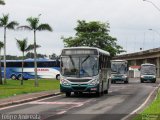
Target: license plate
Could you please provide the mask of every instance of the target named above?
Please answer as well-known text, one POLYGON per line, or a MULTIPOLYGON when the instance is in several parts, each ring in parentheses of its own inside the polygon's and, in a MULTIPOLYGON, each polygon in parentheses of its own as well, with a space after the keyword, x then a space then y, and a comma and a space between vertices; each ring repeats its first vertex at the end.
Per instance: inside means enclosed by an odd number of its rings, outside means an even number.
POLYGON ((91 88, 91 90, 97 90, 97 88, 91 88))

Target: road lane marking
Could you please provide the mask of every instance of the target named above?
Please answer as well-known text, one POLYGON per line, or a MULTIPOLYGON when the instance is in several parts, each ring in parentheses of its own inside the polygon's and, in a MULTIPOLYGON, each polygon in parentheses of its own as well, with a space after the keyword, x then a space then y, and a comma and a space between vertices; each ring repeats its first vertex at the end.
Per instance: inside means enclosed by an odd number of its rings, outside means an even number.
POLYGON ((34 104, 47 105, 54 105, 52 104, 61 105, 70 105, 71 104, 76 105, 80 105, 84 103, 82 102, 41 102, 33 101, 35 102, 31 102, 27 104, 34 104))
MULTIPOLYGON (((0 108, 0 111, 3 110, 12 108, 20 106, 25 105, 31 102, 26 102, 28 103, 22 103, 15 105, 4 107, 0 108)), ((48 97, 43 99, 37 100, 35 101, 40 101, 52 98, 54 98, 62 95, 58 95, 56 96, 48 97)), ((15 102, 17 102, 16 100, 15 102)))
POLYGON ((62 111, 56 113, 56 115, 60 115, 65 113, 70 110, 76 107, 80 107, 87 103, 91 102, 92 101, 96 101, 94 99, 91 99, 87 100, 83 102, 80 102, 82 103, 76 106, 72 106, 62 111))
POLYGON ((126 116, 121 119, 122 120, 126 120, 132 115, 133 115, 138 112, 141 108, 145 106, 145 105, 148 101, 152 95, 160 86, 160 84, 156 87, 155 87, 153 91, 151 91, 149 95, 145 101, 136 109, 126 116))
POLYGON ((55 114, 59 115, 63 114, 67 112, 68 111, 65 110, 61 111, 55 114))

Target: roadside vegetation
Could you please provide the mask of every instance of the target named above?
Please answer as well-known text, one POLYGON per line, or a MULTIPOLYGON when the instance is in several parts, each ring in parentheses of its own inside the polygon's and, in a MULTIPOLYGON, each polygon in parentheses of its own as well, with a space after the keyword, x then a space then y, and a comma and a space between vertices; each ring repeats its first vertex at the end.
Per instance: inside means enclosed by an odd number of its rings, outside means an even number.
POLYGON ((136 116, 134 120, 159 120, 160 118, 160 88, 156 98, 149 106, 145 108, 143 112, 136 116))
POLYGON ((20 94, 24 94, 38 92, 52 90, 58 90, 59 88, 59 81, 54 79, 46 80, 48 79, 39 79, 39 87, 34 87, 34 80, 26 80, 25 79, 24 84, 23 86, 19 85, 19 80, 7 80, 7 84, 1 85, 0 86, 0 99, 2 98, 6 98, 12 96, 18 95, 20 94))

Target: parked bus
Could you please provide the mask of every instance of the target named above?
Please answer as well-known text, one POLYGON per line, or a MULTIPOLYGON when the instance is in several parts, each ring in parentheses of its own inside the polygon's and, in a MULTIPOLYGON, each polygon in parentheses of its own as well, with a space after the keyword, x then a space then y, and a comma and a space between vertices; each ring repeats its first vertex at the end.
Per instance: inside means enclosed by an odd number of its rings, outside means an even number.
POLYGON ((62 51, 61 55, 60 74, 60 91, 65 93, 68 98, 70 96, 73 91, 75 95, 76 94, 77 94, 85 92, 89 92, 89 93, 93 92, 97 94, 97 96, 103 95, 100 93, 108 93, 109 85, 109 84, 110 62, 109 57, 110 59, 110 54, 107 52, 103 50, 97 48, 91 47, 73 47, 69 48, 64 48, 62 51))
MULTIPOLYGON (((60 61, 58 60, 41 59, 40 59, 37 59, 37 72, 38 78, 54 78, 59 79, 60 75, 59 71, 60 69, 60 61)), ((6 78, 10 78, 15 80, 16 79, 22 79, 22 60, 7 60, 6 63, 6 78)), ((34 59, 27 59, 25 60, 24 61, 24 66, 23 75, 23 79, 33 79, 35 74, 34 65, 34 59)), ((2 73, 2 78, 4 75, 3 64, 3 60, 2 62, 2 69, 1 67, 2 73)))
POLYGON ((144 63, 146 64, 142 64, 140 68, 140 82, 143 83, 145 81, 149 81, 155 83, 156 81, 156 66, 154 64, 144 63))
POLYGON ((125 60, 111 60, 111 83, 116 83, 116 81, 123 81, 124 83, 128 83, 128 64, 127 66, 128 62, 125 60))

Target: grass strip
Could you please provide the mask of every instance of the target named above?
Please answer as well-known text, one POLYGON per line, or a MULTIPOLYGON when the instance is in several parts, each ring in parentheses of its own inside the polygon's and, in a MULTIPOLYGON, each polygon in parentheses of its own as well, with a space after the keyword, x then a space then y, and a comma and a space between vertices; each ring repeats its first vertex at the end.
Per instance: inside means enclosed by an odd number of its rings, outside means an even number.
POLYGON ((20 85, 20 81, 18 80, 7 80, 7 84, 3 85, 0 85, 0 98, 6 98, 12 96, 18 95, 20 94, 24 94, 38 92, 44 91, 55 90, 59 89, 59 81, 54 79, 46 80, 48 79, 40 79, 39 81, 38 79, 39 85, 40 86, 36 87, 34 85, 34 80, 26 80, 24 81, 24 85, 20 85))
POLYGON ((159 89, 156 99, 147 107, 145 108, 143 112, 136 116, 133 120, 160 120, 160 89, 159 89))

